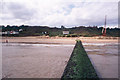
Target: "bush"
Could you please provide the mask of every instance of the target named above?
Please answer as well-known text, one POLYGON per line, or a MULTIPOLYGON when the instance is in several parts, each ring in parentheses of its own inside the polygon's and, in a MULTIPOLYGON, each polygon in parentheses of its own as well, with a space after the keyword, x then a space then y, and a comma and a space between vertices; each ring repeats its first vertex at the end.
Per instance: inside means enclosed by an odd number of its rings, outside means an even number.
POLYGON ((78 35, 76 34, 71 34, 71 37, 78 37, 78 35))
POLYGON ((84 37, 92 37, 89 35, 84 35, 84 37))
POLYGON ((65 36, 67 37, 71 37, 71 35, 69 34, 67 35, 65 36))

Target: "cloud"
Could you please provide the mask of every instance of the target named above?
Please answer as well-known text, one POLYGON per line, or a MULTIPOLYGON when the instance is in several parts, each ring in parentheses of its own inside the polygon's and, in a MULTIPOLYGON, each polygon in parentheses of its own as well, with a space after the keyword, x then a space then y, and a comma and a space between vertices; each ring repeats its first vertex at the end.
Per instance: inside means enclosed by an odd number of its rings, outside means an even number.
POLYGON ((55 26, 60 27, 61 25, 65 25, 66 27, 70 27, 84 25, 86 26, 93 25, 101 26, 104 25, 104 19, 106 14, 107 16, 107 25, 110 26, 117 26, 118 22, 118 4, 117 0, 113 2, 113 0, 112 0, 109 2, 104 2, 100 0, 98 1, 100 2, 93 0, 94 1, 86 0, 88 1, 82 0, 78 0, 74 1, 66 0, 67 1, 61 0, 24 0, 3 0, 2 5, 2 6, 4 5, 3 9, 2 7, 2 12, 0 18, 0 24, 8 25, 6 24, 14 25, 12 24, 17 25, 27 24, 30 25, 40 25, 55 26))

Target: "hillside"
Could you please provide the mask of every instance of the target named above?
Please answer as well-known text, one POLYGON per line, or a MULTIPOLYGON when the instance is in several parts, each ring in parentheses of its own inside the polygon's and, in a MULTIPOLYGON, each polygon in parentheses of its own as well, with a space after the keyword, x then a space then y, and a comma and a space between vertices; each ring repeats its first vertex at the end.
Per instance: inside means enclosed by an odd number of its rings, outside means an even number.
MULTIPOLYGON (((29 26, 25 25, 17 26, 11 26, 7 25, 6 27, 4 26, 0 26, 1 30, 3 31, 1 32, 10 31, 16 31, 20 33, 16 35, 12 35, 8 34, 7 35, 3 34, 3 36, 44 36, 42 35, 53 36, 68 37, 77 37, 81 36, 88 37, 96 36, 100 36, 102 35, 102 31, 103 27, 99 27, 99 28, 96 26, 90 27, 92 26, 87 27, 83 26, 68 28, 65 28, 64 26, 60 26, 62 27, 60 28, 55 27, 53 28, 46 26, 29 26), (69 34, 65 35, 63 35, 63 31, 69 31, 69 34), (22 31, 18 31, 21 29, 22 29, 22 31)), ((120 28, 107 28, 106 31, 107 31, 106 33, 107 35, 105 36, 116 37, 120 37, 119 32, 120 32, 120 28)))

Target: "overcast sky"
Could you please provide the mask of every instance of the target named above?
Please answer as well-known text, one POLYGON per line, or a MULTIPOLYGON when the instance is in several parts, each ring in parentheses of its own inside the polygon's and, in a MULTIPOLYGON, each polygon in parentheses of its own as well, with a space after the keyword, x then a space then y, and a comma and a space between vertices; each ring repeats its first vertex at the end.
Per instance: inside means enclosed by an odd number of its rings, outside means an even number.
POLYGON ((91 26, 95 25, 99 26, 103 26, 104 24, 105 19, 105 15, 107 15, 107 26, 112 27, 117 27, 118 25, 118 0, 80 0, 0 0, 0 25, 5 25, 9 24, 10 25, 23 25, 21 24, 28 25, 41 25, 55 27, 59 27, 62 25, 66 26, 67 27, 80 26, 84 25, 87 26, 91 25, 91 26))

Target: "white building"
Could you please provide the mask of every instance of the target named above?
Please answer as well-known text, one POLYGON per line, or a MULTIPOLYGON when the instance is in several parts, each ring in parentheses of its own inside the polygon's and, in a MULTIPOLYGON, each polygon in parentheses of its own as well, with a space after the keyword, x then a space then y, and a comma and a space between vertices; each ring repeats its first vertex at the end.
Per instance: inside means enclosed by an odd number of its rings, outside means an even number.
POLYGON ((13 31, 7 31, 3 32, 0 32, 0 34, 19 34, 19 32, 13 31))
POLYGON ((63 31, 64 36, 65 35, 69 34, 69 31, 63 31))

